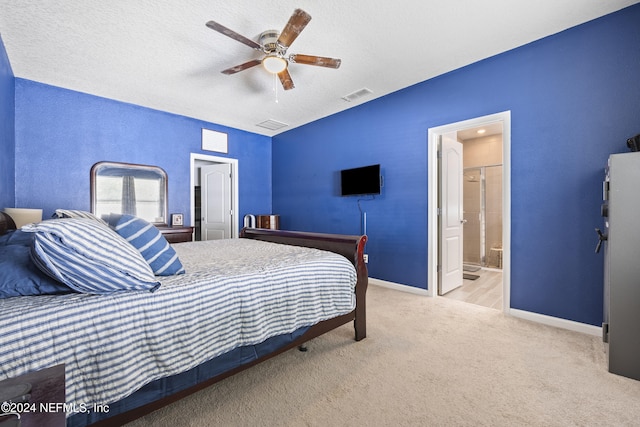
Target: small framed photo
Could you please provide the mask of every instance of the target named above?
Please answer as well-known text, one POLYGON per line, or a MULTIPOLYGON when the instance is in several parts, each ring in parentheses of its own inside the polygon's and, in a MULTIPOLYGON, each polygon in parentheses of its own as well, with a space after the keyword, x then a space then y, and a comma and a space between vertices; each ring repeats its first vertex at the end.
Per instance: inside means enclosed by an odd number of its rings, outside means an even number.
POLYGON ((175 213, 171 214, 171 226, 183 226, 183 214, 181 213, 175 213))

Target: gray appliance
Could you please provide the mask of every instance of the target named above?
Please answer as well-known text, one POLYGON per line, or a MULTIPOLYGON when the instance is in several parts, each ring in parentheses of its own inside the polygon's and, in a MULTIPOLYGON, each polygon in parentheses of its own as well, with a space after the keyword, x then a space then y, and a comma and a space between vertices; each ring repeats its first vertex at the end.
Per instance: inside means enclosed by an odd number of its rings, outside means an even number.
POLYGON ((627 377, 640 380, 640 152, 613 154, 609 157, 603 189, 603 199, 602 212, 605 228, 604 233, 597 229, 599 236, 597 251, 604 245, 604 304, 603 337, 610 372, 627 377))

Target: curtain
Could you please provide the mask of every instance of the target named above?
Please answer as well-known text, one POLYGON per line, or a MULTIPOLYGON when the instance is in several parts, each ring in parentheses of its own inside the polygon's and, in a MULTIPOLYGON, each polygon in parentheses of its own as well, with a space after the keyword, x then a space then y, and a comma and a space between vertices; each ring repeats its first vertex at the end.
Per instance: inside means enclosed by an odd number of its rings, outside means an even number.
POLYGON ((122 197, 122 208, 123 214, 137 215, 136 208, 135 180, 134 176, 123 176, 122 197))

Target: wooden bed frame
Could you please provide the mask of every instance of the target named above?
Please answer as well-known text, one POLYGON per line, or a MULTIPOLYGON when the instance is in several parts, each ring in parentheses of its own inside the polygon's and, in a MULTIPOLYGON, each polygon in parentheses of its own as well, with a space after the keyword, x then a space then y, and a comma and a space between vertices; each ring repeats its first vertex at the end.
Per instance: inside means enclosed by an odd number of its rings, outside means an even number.
MULTIPOLYGON (((302 346, 308 341, 347 323, 353 321, 355 330, 355 340, 360 341, 366 337, 366 292, 368 284, 368 275, 366 265, 364 261, 364 249, 367 239, 366 235, 358 236, 288 231, 265 229, 243 228, 240 234, 240 238, 245 238, 292 245, 322 249, 343 255, 355 266, 357 274, 356 293, 356 308, 350 313, 323 321, 311 327, 299 338, 284 346, 251 362, 194 385, 182 391, 131 410, 97 422, 92 426, 106 426, 121 425, 132 421, 235 374, 291 349, 302 346)), ((15 225, 10 217, 0 211, 0 236, 8 230, 15 229, 15 225)))
POLYGON ((16 229, 16 226, 12 218, 7 214, 1 211, 0 212, 0 235, 4 235, 7 231, 16 229))

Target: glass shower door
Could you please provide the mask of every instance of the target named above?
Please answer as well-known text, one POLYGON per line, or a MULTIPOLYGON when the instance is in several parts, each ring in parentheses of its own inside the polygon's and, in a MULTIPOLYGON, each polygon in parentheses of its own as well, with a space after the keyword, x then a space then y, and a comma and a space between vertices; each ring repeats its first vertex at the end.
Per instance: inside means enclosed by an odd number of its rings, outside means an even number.
POLYGON ((484 193, 485 205, 484 213, 485 221, 485 230, 484 251, 486 255, 484 266, 502 269, 502 209, 503 205, 502 182, 503 169, 502 165, 484 167, 485 189, 484 193))
POLYGON ((463 252, 463 261, 465 265, 495 268, 502 269, 502 165, 496 165, 464 169, 463 186, 464 218, 465 222, 463 240, 464 247, 463 252))
POLYGON ((464 247, 463 252, 463 264, 473 266, 481 266, 483 261, 482 244, 483 223, 482 213, 483 215, 482 176, 482 168, 468 168, 464 169, 463 184, 463 198, 464 226, 463 243, 464 247))

